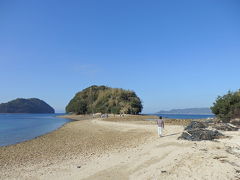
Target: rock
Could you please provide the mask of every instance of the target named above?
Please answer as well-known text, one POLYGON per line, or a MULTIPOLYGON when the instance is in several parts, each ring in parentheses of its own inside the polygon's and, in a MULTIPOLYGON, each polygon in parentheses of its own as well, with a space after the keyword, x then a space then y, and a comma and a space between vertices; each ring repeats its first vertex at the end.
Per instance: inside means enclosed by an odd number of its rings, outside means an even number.
POLYGON ((193 129, 183 132, 182 135, 178 138, 181 139, 189 140, 193 141, 210 140, 217 139, 224 136, 224 135, 219 132, 216 130, 210 130, 206 129, 196 128, 197 129, 193 129))
POLYGON ((189 130, 197 128, 206 128, 207 127, 204 123, 196 121, 192 121, 185 129, 185 130, 189 130))
POLYGON ((225 136, 222 134, 216 130, 205 129, 207 128, 207 124, 201 122, 193 121, 185 128, 185 130, 182 134, 178 139, 183 139, 193 141, 210 140, 216 139, 225 136))
POLYGON ((212 126, 212 127, 218 130, 227 131, 238 131, 239 128, 233 125, 226 123, 217 123, 212 126))
POLYGON ((239 158, 240 158, 240 147, 228 147, 227 152, 234 155, 239 158))
POLYGON ((81 168, 81 166, 77 166, 77 168, 81 168))
POLYGON ((229 122, 232 124, 238 126, 240 126, 240 119, 234 119, 229 122))

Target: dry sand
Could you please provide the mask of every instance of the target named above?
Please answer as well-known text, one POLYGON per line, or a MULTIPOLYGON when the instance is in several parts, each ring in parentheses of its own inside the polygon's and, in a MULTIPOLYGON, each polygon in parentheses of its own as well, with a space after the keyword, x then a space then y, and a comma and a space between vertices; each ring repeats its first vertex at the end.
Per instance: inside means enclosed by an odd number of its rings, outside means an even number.
POLYGON ((240 132, 230 132, 226 133, 230 138, 213 141, 191 142, 177 139, 183 130, 183 126, 177 125, 166 125, 164 132, 164 137, 159 138, 156 133, 156 125, 151 122, 141 121, 147 117, 137 116, 126 118, 90 119, 82 120, 86 118, 79 116, 69 116, 69 118, 75 119, 80 121, 74 121, 53 132, 29 141, 14 145, 5 147, 0 147, 0 179, 104 179, 197 179, 240 179, 240 132))

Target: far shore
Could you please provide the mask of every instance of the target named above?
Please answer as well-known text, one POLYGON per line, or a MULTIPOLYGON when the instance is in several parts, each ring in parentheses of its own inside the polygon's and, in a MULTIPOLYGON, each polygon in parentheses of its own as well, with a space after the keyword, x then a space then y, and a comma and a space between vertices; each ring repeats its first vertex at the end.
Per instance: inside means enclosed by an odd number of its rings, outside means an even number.
POLYGON ((57 130, 32 140, 5 147, 0 147, 0 179, 87 179, 172 179, 236 179, 240 177, 240 159, 238 151, 240 151, 240 132, 224 132, 230 138, 211 141, 192 142, 177 139, 183 131, 183 126, 189 121, 171 121, 167 122, 164 132, 164 137, 158 138, 156 131, 156 123, 153 121, 146 121, 145 119, 157 118, 154 116, 142 116, 110 117, 105 119, 95 118, 94 119, 90 116, 64 115, 59 117, 68 118, 74 120, 66 124, 57 130))

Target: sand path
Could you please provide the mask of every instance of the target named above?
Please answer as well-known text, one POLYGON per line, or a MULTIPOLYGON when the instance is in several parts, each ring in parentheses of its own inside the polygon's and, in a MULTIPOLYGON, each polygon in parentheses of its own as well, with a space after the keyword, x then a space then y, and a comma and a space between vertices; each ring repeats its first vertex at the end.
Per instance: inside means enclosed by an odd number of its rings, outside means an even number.
POLYGON ((1 164, 0 174, 2 179, 84 179, 169 179, 239 179, 240 159, 238 152, 226 152, 231 147, 237 150, 240 145, 240 137, 239 132, 227 133, 233 138, 229 139, 223 139, 217 142, 204 141, 202 142, 193 142, 177 140, 177 138, 183 130, 183 126, 166 126, 164 133, 164 137, 160 138, 156 136, 156 126, 148 123, 130 122, 109 122, 96 119, 85 121, 78 121, 68 124, 59 130, 49 134, 27 142, 12 146, 0 148, 0 156, 1 164), (29 151, 40 154, 33 156, 25 155, 27 146, 29 151), (9 154, 5 157, 3 154, 9 154))

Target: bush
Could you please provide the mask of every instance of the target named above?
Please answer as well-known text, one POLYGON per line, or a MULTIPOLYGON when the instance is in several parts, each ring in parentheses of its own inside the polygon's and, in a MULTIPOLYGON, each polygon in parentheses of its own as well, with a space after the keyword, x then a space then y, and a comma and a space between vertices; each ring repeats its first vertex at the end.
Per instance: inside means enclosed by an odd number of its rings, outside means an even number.
POLYGON ((222 96, 219 96, 216 100, 211 108, 212 112, 219 118, 224 122, 229 122, 231 119, 240 117, 240 90, 239 90, 235 92, 231 92, 229 91, 226 95, 222 96))

